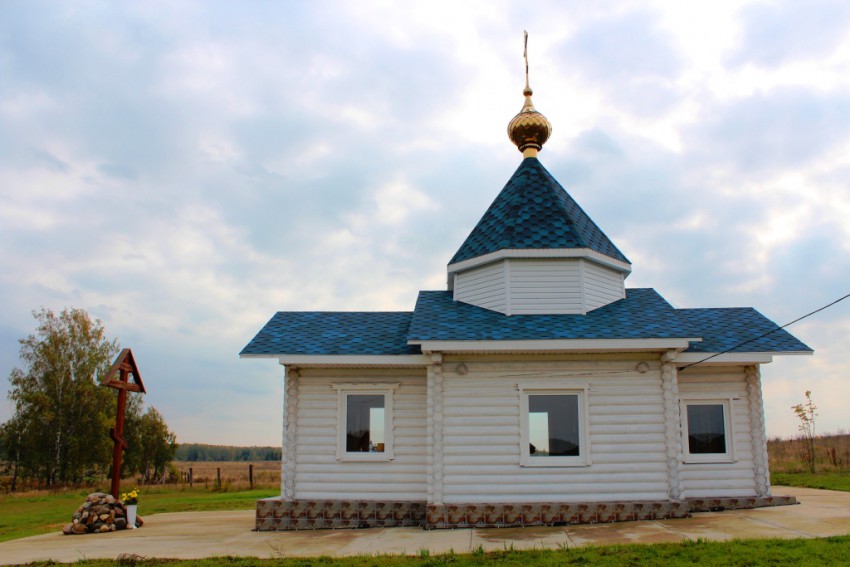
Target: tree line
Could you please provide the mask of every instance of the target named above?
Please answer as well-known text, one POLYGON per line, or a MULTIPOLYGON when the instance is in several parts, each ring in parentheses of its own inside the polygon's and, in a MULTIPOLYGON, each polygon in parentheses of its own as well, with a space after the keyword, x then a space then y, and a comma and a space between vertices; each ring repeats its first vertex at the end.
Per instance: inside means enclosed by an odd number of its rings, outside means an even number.
POLYGON ((175 460, 194 462, 203 461, 222 462, 229 461, 245 462, 268 461, 279 461, 281 457, 281 448, 268 446, 253 446, 249 447, 196 444, 181 444, 175 454, 175 460))
MULTIPOLYGON (((29 479, 47 487, 70 483, 90 483, 105 475, 111 476, 112 442, 109 431, 115 419, 117 390, 99 386, 98 378, 106 372, 120 349, 117 340, 109 340, 100 320, 92 320, 83 309, 66 309, 58 314, 45 308, 33 312, 37 331, 20 341, 20 357, 23 367, 11 370, 9 398, 15 407, 12 417, 0 426, 0 459, 10 464, 13 490, 19 479, 29 479)), ((126 407, 124 437, 128 444, 122 463, 121 476, 140 474, 149 482, 165 475, 177 449, 176 436, 169 429, 162 415, 152 406, 145 408, 140 395, 130 395, 126 407)))

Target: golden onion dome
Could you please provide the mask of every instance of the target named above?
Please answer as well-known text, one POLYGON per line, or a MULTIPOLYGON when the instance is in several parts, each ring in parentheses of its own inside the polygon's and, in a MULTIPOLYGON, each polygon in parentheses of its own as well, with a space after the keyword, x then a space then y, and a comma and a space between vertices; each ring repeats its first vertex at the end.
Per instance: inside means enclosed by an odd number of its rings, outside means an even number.
POLYGON ((524 31, 525 48, 524 52, 526 83, 523 93, 525 97, 525 102, 520 112, 509 122, 507 130, 510 139, 526 157, 535 156, 552 133, 552 126, 544 115, 535 110, 531 97, 533 92, 528 83, 528 64, 527 49, 528 33, 524 31))

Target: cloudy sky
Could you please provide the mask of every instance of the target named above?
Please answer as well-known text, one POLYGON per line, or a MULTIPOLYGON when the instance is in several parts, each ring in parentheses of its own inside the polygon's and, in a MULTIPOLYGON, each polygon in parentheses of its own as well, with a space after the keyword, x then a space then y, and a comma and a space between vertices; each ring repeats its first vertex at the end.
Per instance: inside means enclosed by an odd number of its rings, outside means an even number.
MULTIPOLYGON (((33 309, 79 307, 103 321, 109 335, 133 349, 149 393, 145 399, 161 411, 180 441, 234 444, 279 444, 283 369, 273 360, 239 360, 238 352, 276 310, 411 310, 419 289, 445 289, 445 265, 522 159, 504 129, 523 102, 522 30, 527 29, 534 101, 555 129, 539 158, 634 263, 629 287, 654 287, 677 307, 753 306, 781 325, 850 292, 850 11, 847 0, 766 2, 369 1, 239 2, 51 2, 4 0, 0 10, 0 422, 11 414, 6 376, 18 363, 18 340, 34 330, 33 309)), ((787 436, 797 431, 791 407, 812 389, 822 432, 850 428, 850 299, 790 329, 817 352, 814 357, 780 357, 763 369, 768 434, 787 436)))

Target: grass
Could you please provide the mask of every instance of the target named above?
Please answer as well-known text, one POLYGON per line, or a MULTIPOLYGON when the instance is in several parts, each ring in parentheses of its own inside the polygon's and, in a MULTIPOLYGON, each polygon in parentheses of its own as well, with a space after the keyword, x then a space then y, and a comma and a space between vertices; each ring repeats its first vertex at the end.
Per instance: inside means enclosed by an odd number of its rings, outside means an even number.
POLYGON ((842 433, 817 437, 815 441, 815 474, 811 473, 800 455, 803 441, 799 439, 771 439, 768 443, 768 450, 772 484, 780 485, 843 491, 850 491, 850 435, 842 433))
MULTIPOLYGON (((8 540, 61 530, 64 525, 70 522, 72 515, 92 490, 43 491, 0 495, 0 542, 8 540)), ((188 488, 178 486, 158 487, 141 487, 140 515, 170 512, 254 509, 257 499, 280 494, 277 488, 229 491, 216 491, 201 487, 188 488)))
MULTIPOLYGON (((689 566, 697 564, 703 566, 731 566, 792 565, 799 567, 839 564, 850 564, 850 535, 824 538, 781 540, 771 539, 713 542, 700 540, 674 544, 595 546, 552 550, 502 551, 462 554, 451 552, 444 554, 419 553, 415 556, 384 555, 337 558, 332 557, 260 559, 254 558, 224 557, 194 560, 147 560, 132 557, 115 560, 83 560, 73 564, 86 567, 103 567, 115 565, 162 566, 192 565, 206 567, 225 565, 234 567, 263 566, 309 567, 333 564, 345 567, 393 567, 409 565, 427 567, 446 565, 459 567, 493 565, 525 567, 529 565, 553 566, 558 565, 588 565, 601 566, 642 565, 689 566)), ((30 564, 34 566, 56 565, 48 562, 30 564)))
POLYGON ((771 474, 771 484, 788 486, 845 491, 850 492, 850 473, 831 472, 815 473, 804 472, 788 473, 777 472, 771 474))

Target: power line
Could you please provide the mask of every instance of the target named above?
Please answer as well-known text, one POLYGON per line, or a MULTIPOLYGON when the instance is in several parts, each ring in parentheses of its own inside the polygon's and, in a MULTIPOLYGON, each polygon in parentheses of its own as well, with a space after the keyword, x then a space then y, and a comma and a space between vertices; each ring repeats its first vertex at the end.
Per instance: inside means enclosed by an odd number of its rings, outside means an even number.
MULTIPOLYGON (((827 304, 787 323, 762 334, 737 344, 721 352, 715 353, 700 360, 684 366, 677 370, 681 372, 691 367, 696 366, 714 358, 730 352, 740 347, 760 339, 792 325, 807 318, 831 307, 850 297, 849 293, 827 304)), ((561 376, 565 378, 590 377, 594 376, 633 373, 632 370, 615 371, 600 371, 582 372, 561 376)), ((511 377, 532 376, 549 372, 542 370, 509 374, 505 376, 511 377)))
POLYGON ((823 306, 792 321, 753 338, 747 340, 740 343, 721 352, 716 353, 698 361, 682 367, 679 372, 683 371, 689 368, 705 362, 711 359, 730 352, 740 347, 760 339, 796 323, 824 310, 833 306, 850 297, 849 293, 823 306))

